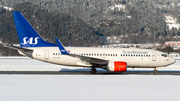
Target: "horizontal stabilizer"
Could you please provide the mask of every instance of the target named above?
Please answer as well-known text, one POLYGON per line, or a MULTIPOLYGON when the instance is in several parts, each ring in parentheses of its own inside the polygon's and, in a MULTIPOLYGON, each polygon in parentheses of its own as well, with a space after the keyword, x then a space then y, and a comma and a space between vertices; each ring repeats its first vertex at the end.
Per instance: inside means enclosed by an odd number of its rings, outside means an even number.
POLYGON ((17 50, 24 51, 33 51, 33 50, 25 48, 23 48, 15 46, 4 45, 4 47, 6 47, 17 50))

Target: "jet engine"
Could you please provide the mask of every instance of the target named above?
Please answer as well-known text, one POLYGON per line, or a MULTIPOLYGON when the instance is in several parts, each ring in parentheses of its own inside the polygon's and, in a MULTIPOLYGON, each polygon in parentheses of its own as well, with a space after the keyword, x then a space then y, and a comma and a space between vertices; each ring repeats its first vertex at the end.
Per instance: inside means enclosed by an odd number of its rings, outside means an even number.
POLYGON ((107 64, 107 69, 108 71, 121 72, 126 72, 127 70, 127 63, 122 61, 109 61, 108 66, 107 64))

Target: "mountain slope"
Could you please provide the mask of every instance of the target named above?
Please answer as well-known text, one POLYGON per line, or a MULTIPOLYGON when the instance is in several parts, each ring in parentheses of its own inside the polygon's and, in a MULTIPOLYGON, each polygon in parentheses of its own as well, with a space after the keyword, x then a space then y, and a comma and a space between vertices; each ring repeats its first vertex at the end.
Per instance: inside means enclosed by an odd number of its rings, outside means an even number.
MULTIPOLYGON (((65 13, 63 14, 59 14, 49 13, 48 10, 45 9, 37 5, 35 5, 31 3, 21 3, 23 4, 16 5, 12 8, 17 11, 21 11, 22 13, 26 18, 43 38, 50 42, 55 42, 55 38, 59 38, 65 45, 72 44, 72 46, 88 46, 95 45, 100 42, 101 44, 100 39, 98 43, 97 40, 97 39, 101 38, 100 37, 96 35, 93 31, 91 27, 90 27, 84 22, 78 18, 65 13)), ((12 16, 12 12, 6 11, 6 12, 0 15, 0 22, 4 22, 2 23, 0 23, 1 29, 0 28, 1 40, 5 43, 18 43, 18 38, 16 33, 15 26, 12 16)))

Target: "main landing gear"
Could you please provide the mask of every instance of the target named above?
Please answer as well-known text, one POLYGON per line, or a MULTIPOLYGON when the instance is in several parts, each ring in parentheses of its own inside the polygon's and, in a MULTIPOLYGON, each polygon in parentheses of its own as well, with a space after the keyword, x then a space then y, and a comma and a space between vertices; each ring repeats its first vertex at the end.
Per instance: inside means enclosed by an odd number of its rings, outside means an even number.
POLYGON ((157 74, 157 68, 155 68, 153 72, 155 74, 157 74))
POLYGON ((91 74, 96 74, 96 70, 95 67, 92 67, 91 70, 91 74))

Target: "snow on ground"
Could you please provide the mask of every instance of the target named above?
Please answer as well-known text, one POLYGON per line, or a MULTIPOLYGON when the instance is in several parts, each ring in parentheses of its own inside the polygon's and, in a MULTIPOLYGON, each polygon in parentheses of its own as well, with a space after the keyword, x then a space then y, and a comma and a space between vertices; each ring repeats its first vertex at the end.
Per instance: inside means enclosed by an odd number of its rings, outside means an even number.
POLYGON ((180 76, 174 76, 144 75, 0 75, 0 91, 1 101, 176 101, 179 99, 180 83, 180 76))
MULTIPOLYGON (((71 70, 75 70, 90 71, 90 68, 74 67, 58 65, 53 64, 44 62, 37 60, 25 57, 0 57, 0 71, 59 71, 68 70, 66 69, 71 70)), ((177 60, 175 64, 171 65, 166 67, 158 68, 159 71, 166 70, 171 70, 175 71, 176 70, 180 71, 180 60, 177 60)), ((134 71, 143 70, 151 70, 151 71, 155 69, 152 68, 135 68, 134 71)), ((103 69, 99 69, 101 68, 97 69, 99 71, 106 71, 103 69)), ((128 71, 133 71, 132 68, 128 68, 128 71)))
MULTIPOLYGON (((45 62, 44 62, 37 60, 25 57, 0 57, 0 71, 58 71, 62 69, 63 68, 71 69, 72 67, 57 65, 45 62)), ((76 68, 78 67, 73 67, 76 68)))
MULTIPOLYGON (((179 98, 180 84, 180 76, 178 75, 174 76, 170 75, 16 75, 0 74, 0 93, 1 101, 177 101, 180 97, 179 98)), ((0 70, 6 70, 8 67, 8 70, 32 70, 33 67, 36 70, 60 70, 63 68, 70 68, 70 67, 55 65, 31 59, 26 58, 20 59, 22 58, 0 58, 0 70)), ((174 64, 166 68, 177 69, 180 64, 180 60, 174 64)))

